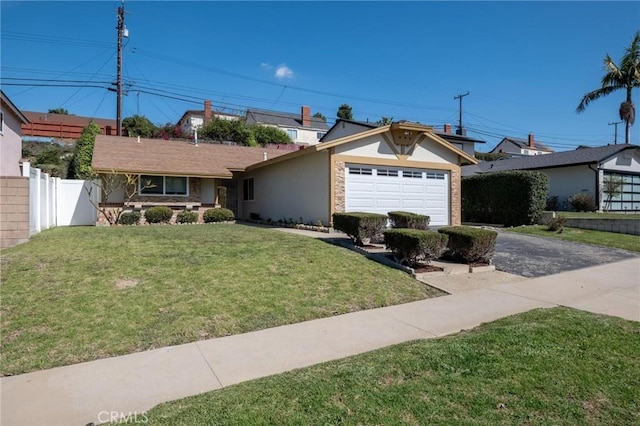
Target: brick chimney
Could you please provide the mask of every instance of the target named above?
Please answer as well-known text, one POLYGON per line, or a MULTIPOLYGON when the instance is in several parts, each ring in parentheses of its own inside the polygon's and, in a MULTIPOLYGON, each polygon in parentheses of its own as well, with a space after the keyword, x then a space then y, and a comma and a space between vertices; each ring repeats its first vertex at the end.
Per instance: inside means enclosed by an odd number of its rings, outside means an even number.
POLYGON ((211 102, 210 100, 205 100, 204 103, 204 123, 205 125, 210 122, 212 117, 211 102))
POLYGON ((448 124, 444 124, 444 133, 449 134, 451 134, 451 129, 452 131, 451 125, 447 123, 448 124))
POLYGON ((535 144, 534 135, 535 134, 531 133, 528 136, 528 146, 531 148, 535 148, 535 144))
POLYGON ((302 106, 301 109, 301 121, 303 126, 310 126, 311 124, 311 112, 310 107, 306 106, 302 106))

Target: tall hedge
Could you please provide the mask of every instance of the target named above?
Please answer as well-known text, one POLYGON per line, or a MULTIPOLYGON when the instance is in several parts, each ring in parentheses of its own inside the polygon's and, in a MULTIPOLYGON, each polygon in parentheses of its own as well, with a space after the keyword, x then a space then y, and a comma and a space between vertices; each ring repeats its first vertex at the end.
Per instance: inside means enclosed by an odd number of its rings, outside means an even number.
POLYGON ((528 225, 537 223, 546 205, 549 183, 549 177, 541 172, 529 171, 506 171, 508 172, 488 173, 462 178, 462 221, 467 222, 501 224, 508 226, 528 225))
POLYGON ((72 163, 73 165, 74 175, 76 179, 87 179, 92 177, 92 170, 91 165, 95 140, 95 137, 101 133, 100 127, 96 123, 92 121, 84 128, 79 139, 76 141, 72 163))

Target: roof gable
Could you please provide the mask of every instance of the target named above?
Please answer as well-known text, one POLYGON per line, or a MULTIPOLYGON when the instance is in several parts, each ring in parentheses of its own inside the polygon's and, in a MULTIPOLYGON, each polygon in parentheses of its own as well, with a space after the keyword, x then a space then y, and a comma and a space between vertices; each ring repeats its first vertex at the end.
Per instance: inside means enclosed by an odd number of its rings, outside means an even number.
POLYGON ((29 120, 22 111, 20 111, 6 95, 3 91, 0 90, 0 98, 4 104, 6 104, 9 108, 18 118, 23 124, 29 124, 29 120))

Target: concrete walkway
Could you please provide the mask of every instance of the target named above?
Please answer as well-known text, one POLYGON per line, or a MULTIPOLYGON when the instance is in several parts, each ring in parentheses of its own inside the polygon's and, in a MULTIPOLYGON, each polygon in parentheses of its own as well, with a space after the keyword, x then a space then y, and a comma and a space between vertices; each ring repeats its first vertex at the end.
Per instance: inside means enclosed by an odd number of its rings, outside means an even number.
POLYGON ((349 356, 410 340, 442 336, 472 328, 482 323, 537 308, 545 308, 561 305, 640 321, 640 258, 537 278, 485 287, 438 298, 311 321, 244 334, 202 341, 0 379, 1 407, 0 424, 5 425, 81 425, 108 421, 112 416, 129 415, 144 419, 144 412, 158 404, 254 379, 349 356))

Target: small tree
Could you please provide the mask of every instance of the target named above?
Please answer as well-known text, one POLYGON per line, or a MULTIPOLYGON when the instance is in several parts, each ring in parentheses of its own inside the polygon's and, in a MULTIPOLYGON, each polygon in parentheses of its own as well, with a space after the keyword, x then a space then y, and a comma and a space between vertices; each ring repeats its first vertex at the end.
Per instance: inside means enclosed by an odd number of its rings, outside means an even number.
POLYGON ((227 120, 220 118, 214 117, 205 125, 198 132, 201 137, 205 139, 210 139, 216 141, 232 141, 240 144, 247 145, 255 144, 255 137, 246 125, 244 120, 227 120))
POLYGON ((89 179, 93 177, 91 165, 95 141, 95 137, 101 133, 100 127, 96 123, 92 121, 83 130, 80 137, 76 142, 74 152, 74 156, 72 161, 74 170, 74 175, 76 179, 89 179))
POLYGON ((381 119, 376 122, 376 124, 383 126, 386 125, 390 125, 393 121, 393 117, 388 117, 382 116, 381 119))
POLYGON ((123 128, 127 130, 129 136, 138 136, 146 138, 152 137, 156 130, 156 126, 148 119, 144 116, 135 115, 130 117, 125 118, 122 123, 123 128))
POLYGON ((261 145, 282 143, 287 144, 292 142, 292 141, 288 134, 283 130, 275 127, 269 126, 258 125, 254 125, 249 128, 255 139, 256 143, 261 145))
POLYGON ((609 211, 611 207, 613 198, 622 194, 624 183, 622 176, 616 175, 609 175, 604 177, 602 187, 602 192, 606 195, 604 210, 609 211))
POLYGON ((168 123, 163 126, 156 128, 154 132, 153 137, 166 140, 175 139, 188 139, 192 136, 189 133, 185 132, 182 127, 172 123, 168 123))
POLYGON ((338 109, 337 113, 337 117, 343 119, 349 120, 353 120, 353 118, 352 107, 347 104, 342 104, 338 109))
POLYGON ((125 173, 120 175, 117 171, 113 171, 109 174, 98 174, 92 170, 90 176, 95 185, 85 186, 85 190, 89 196, 89 200, 93 207, 107 219, 108 223, 112 226, 118 224, 123 211, 120 207, 109 210, 106 205, 106 201, 114 192, 122 190, 124 194, 125 201, 124 205, 129 206, 133 197, 141 191, 147 189, 156 187, 151 181, 145 181, 140 184, 140 176, 135 174, 125 173), (105 201, 101 203, 94 201, 92 197, 93 189, 97 187, 105 201))
POLYGON ((317 118, 325 122, 327 121, 326 117, 321 113, 320 112, 316 112, 313 116, 315 118, 317 118))
POLYGON ((68 110, 64 108, 60 107, 52 109, 48 109, 48 113, 65 115, 69 115, 68 110))

